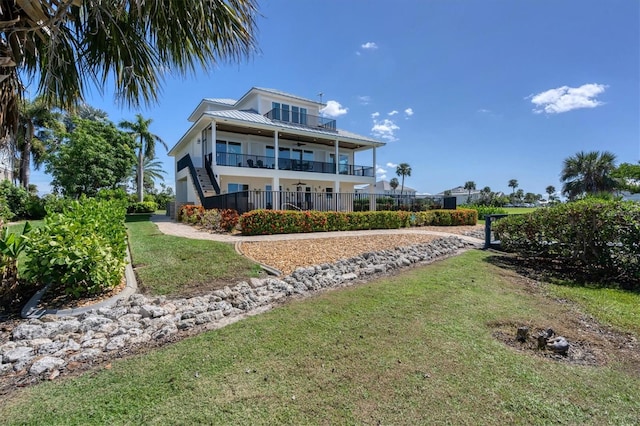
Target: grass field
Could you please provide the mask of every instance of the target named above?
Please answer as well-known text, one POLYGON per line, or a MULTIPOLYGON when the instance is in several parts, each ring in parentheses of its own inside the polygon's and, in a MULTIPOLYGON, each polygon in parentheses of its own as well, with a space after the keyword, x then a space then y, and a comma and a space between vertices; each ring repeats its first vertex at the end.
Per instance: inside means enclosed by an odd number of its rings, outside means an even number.
POLYGON ((135 272, 144 291, 153 294, 167 295, 186 294, 199 291, 208 291, 257 275, 260 269, 258 265, 235 252, 233 245, 214 241, 196 240, 166 235, 160 232, 155 224, 150 221, 148 215, 127 216, 127 227, 135 272))
MULTIPOLYGON (((2 424, 450 424, 637 424, 640 419, 640 375, 614 353, 600 366, 580 366, 554 361, 510 348, 492 336, 498 324, 549 324, 562 332, 575 314, 571 304, 554 302, 541 291, 533 291, 522 278, 490 261, 494 253, 472 250, 465 254, 371 283, 325 293, 305 300, 293 301, 280 308, 145 354, 117 361, 77 378, 65 378, 16 391, 0 405, 2 424)), ((637 308, 623 302, 624 310, 637 308)), ((626 329, 625 320, 616 326, 626 329)), ((570 297, 572 287, 564 287, 570 297)), ((633 294, 636 307, 640 299, 633 294)))

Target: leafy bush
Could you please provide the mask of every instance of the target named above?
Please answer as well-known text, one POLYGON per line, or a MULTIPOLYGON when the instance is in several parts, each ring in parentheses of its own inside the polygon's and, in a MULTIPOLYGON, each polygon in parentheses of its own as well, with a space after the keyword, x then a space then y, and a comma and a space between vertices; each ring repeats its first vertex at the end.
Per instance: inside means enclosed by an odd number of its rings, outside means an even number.
POLYGON ((0 221, 8 221, 12 220, 15 216, 15 214, 10 210, 7 202, 6 199, 1 196, 0 197, 0 221))
POLYGON ((74 201, 69 198, 61 197, 55 194, 47 194, 42 198, 44 205, 44 207, 48 215, 49 214, 61 213, 74 201))
POLYGON ((26 246, 26 240, 25 236, 32 229, 30 223, 26 222, 22 231, 20 234, 10 233, 8 228, 2 226, 4 225, 0 220, 0 282, 7 280, 14 281, 17 279, 18 271, 18 257, 24 250, 26 246))
POLYGON ((230 209, 224 209, 220 211, 221 218, 220 221, 220 228, 228 232, 232 230, 239 224, 240 216, 236 210, 230 209))
POLYGON ((240 221, 242 233, 246 235, 262 235, 286 233, 315 232, 345 230, 380 229, 387 229, 405 227, 409 225, 410 213, 402 211, 395 212, 391 211, 371 212, 335 212, 301 211, 256 210, 243 214, 240 221))
POLYGON ((463 208, 476 210, 478 213, 478 220, 484 220, 487 215, 500 214, 509 214, 506 210, 500 207, 483 205, 466 205, 462 206, 459 206, 463 208))
POLYGON ((640 274, 640 204, 629 202, 590 199, 537 210, 527 215, 512 215, 497 221, 494 227, 494 232, 505 250, 515 252, 525 257, 551 260, 565 267, 582 273, 586 278, 601 281, 616 281, 628 286, 639 288, 640 274))
MULTIPOLYGON (((5 201, 7 209, 14 215, 10 217, 5 218, 11 220, 15 217, 22 218, 26 216, 26 207, 29 200, 29 193, 22 187, 13 185, 10 181, 5 179, 5 180, 0 181, 0 199, 5 201)), ((5 209, 5 214, 7 214, 5 209)))
POLYGON ((459 208, 455 210, 443 209, 445 210, 431 210, 412 213, 412 226, 452 226, 475 225, 477 224, 478 216, 477 211, 472 209, 459 208))
POLYGON ((98 294, 120 284, 124 272, 126 251, 125 204, 119 201, 106 201, 93 199, 72 202, 62 213, 52 214, 47 216, 42 227, 32 232, 28 237, 26 271, 26 278, 33 282, 44 283, 52 283, 52 291, 62 291, 76 297, 84 295, 98 294))
POLYGON ((202 206, 190 205, 184 205, 179 208, 178 214, 178 221, 194 224, 198 224, 205 210, 202 206))
POLYGON ((127 213, 131 214, 134 213, 153 213, 157 210, 157 206, 155 202, 151 201, 145 201, 143 202, 139 202, 133 203, 128 205, 127 209, 127 213))
POLYGON ((25 209, 26 214, 25 215, 28 219, 39 220, 45 217, 47 213, 45 207, 45 200, 35 195, 30 194, 25 209))

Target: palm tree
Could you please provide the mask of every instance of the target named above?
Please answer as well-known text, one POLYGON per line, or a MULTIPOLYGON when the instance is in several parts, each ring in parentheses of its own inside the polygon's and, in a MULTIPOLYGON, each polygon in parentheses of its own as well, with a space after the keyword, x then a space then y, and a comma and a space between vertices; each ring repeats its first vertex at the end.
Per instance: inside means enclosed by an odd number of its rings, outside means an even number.
POLYGON ((508 186, 512 188, 512 195, 514 195, 515 191, 515 189, 519 186, 518 183, 517 179, 510 179, 508 183, 508 186))
POLYGON ((410 165, 407 163, 402 163, 397 166, 396 171, 397 176, 402 177, 401 194, 401 198, 403 194, 405 177, 410 177, 411 175, 411 170, 412 172, 410 165))
POLYGON ((617 188, 620 183, 612 175, 616 168, 615 163, 616 157, 613 153, 606 151, 601 153, 597 151, 586 152, 582 151, 573 156, 566 159, 565 158, 560 180, 564 182, 562 191, 570 200, 585 194, 596 194, 600 192, 611 192, 617 188))
POLYGON ((30 170, 33 155, 34 168, 38 169, 42 165, 46 151, 45 141, 42 140, 50 136, 50 132, 44 128, 50 127, 54 127, 54 122, 58 120, 59 114, 51 111, 44 103, 40 97, 32 101, 21 99, 19 103, 19 119, 17 132, 15 140, 15 152, 17 163, 18 175, 18 179, 20 183, 25 189, 29 188, 30 170))
POLYGON ((553 185, 548 185, 545 190, 548 195, 548 200, 551 201, 555 198, 554 193, 555 195, 556 189, 553 185))
POLYGON ((397 178, 392 178, 389 183, 389 184, 392 189, 394 194, 395 194, 395 191, 399 185, 399 182, 397 178))
POLYGON ((466 190, 468 190, 468 196, 467 203, 470 203, 471 201, 471 191, 475 190, 476 189, 476 185, 474 181, 467 181, 466 183, 465 181, 464 188, 466 190))
POLYGON ((168 149, 166 143, 157 135, 151 133, 149 129, 152 119, 146 119, 140 114, 136 114, 136 120, 132 122, 124 120, 118 124, 121 128, 130 130, 130 134, 137 140, 136 144, 138 161, 137 168, 137 184, 136 182, 138 202, 144 201, 144 159, 155 159, 155 143, 158 142, 168 149))
POLYGON ((256 0, 205 1, 197 0, 119 0, 96 2, 70 0, 0 1, 0 145, 17 132, 19 99, 24 91, 23 79, 33 81, 45 104, 70 111, 82 100, 90 81, 100 88, 105 80, 112 79, 117 88, 116 99, 127 106, 137 106, 158 100, 162 77, 169 72, 184 75, 196 71, 197 67, 212 68, 220 62, 246 58, 255 50, 256 0))
MULTIPOLYGON (((164 181, 164 176, 166 173, 162 166, 162 164, 159 160, 151 159, 145 157, 143 164, 143 172, 144 188, 153 189, 155 185, 156 180, 164 181)), ((138 182, 138 165, 136 164, 132 169, 131 174, 131 178, 135 184, 138 182)))

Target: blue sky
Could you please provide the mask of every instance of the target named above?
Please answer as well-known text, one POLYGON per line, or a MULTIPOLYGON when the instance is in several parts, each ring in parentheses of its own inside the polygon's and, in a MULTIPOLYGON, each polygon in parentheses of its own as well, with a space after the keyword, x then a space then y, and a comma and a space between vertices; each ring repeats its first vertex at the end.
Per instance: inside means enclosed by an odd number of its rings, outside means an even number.
MULTIPOLYGON (((96 89, 87 98, 88 104, 107 111, 111 120, 133 119, 136 112, 154 120, 150 129, 172 146, 190 126, 187 117, 204 97, 239 99, 252 86, 271 88, 317 100, 319 92, 341 128, 388 142, 378 153, 378 176, 391 179, 398 163, 409 163, 413 171, 404 184, 425 193, 435 193, 474 181, 478 189, 488 186, 495 191, 511 192, 507 181, 517 179, 523 191, 544 194, 548 184, 561 189, 559 177, 564 159, 580 151, 608 150, 616 154, 619 162, 637 163, 640 159, 640 3, 636 0, 430 0, 366 1, 354 0, 296 1, 276 0, 259 2, 258 52, 240 64, 222 64, 186 78, 167 75, 159 104, 136 111, 114 105, 113 88, 107 85, 102 96, 96 89)), ((166 166, 168 183, 173 186, 173 161, 160 146, 157 155, 166 166)), ((32 181, 45 193, 50 179, 41 172, 33 172, 32 181)))

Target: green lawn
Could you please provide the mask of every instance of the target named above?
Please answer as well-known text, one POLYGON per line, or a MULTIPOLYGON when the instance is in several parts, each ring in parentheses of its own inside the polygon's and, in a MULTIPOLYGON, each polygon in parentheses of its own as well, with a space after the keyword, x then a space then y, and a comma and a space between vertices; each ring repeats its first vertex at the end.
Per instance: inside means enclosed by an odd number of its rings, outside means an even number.
POLYGON ((523 214, 530 213, 540 208, 538 207, 501 207, 505 210, 506 210, 508 214, 523 214))
POLYGON ((365 285, 327 292, 305 300, 292 301, 277 309, 142 355, 115 361, 110 366, 76 378, 65 378, 16 391, 0 405, 2 424, 462 424, 637 424, 640 419, 640 377, 638 370, 626 371, 624 362, 611 353, 608 363, 596 367, 568 365, 511 349, 493 337, 496 324, 519 324, 551 324, 561 332, 572 306, 552 301, 541 292, 532 292, 514 274, 487 261, 491 252, 470 251, 458 256, 365 285))
POLYGON ((257 264, 236 253, 232 244, 201 240, 196 240, 166 235, 160 232, 155 224, 149 220, 149 215, 133 215, 127 217, 127 227, 135 272, 144 291, 148 293, 165 295, 186 294, 199 291, 208 291, 257 275, 260 268, 257 264))

